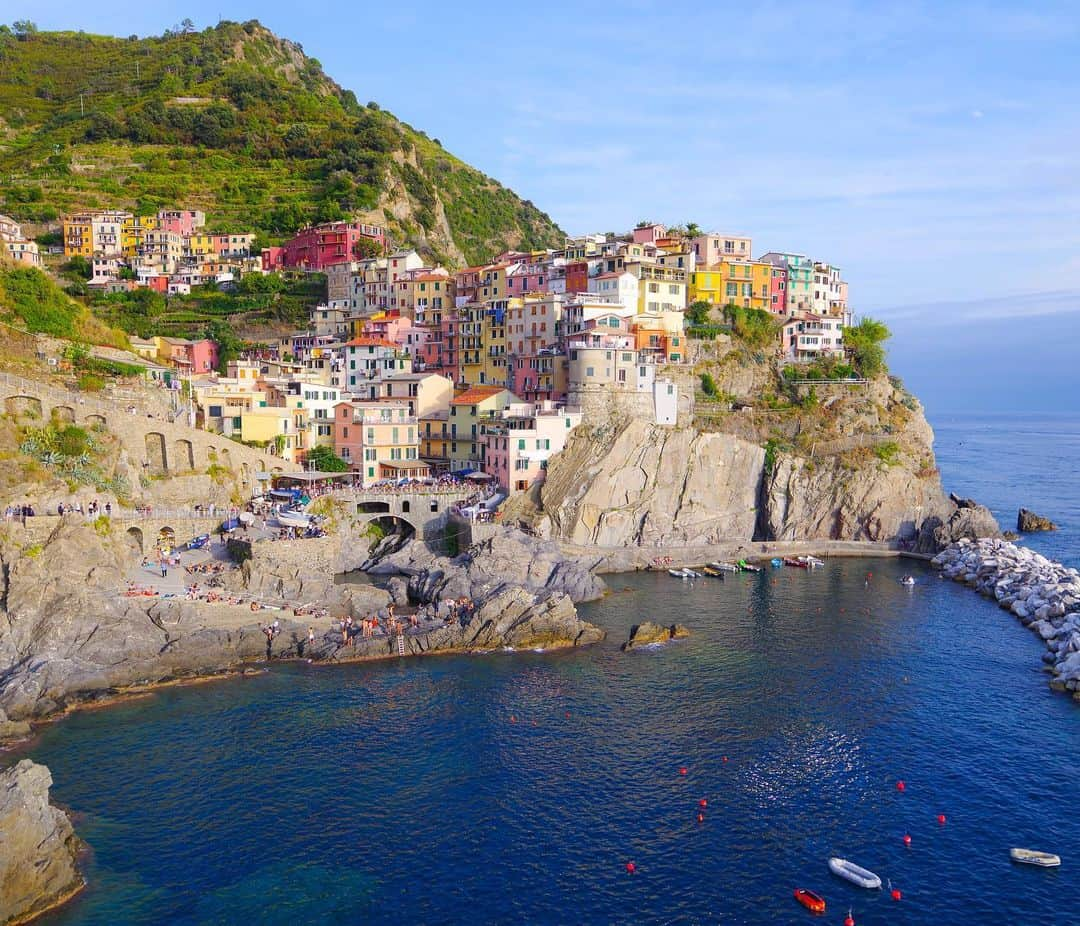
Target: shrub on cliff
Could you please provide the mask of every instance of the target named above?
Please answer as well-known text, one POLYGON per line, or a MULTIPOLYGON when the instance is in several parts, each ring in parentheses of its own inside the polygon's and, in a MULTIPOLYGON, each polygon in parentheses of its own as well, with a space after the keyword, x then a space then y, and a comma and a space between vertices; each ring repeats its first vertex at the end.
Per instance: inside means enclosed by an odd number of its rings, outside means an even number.
POLYGON ((871 379, 887 371, 883 342, 891 337, 891 333, 885 324, 868 317, 863 317, 857 325, 850 326, 844 330, 844 344, 850 350, 856 365, 864 377, 871 379))

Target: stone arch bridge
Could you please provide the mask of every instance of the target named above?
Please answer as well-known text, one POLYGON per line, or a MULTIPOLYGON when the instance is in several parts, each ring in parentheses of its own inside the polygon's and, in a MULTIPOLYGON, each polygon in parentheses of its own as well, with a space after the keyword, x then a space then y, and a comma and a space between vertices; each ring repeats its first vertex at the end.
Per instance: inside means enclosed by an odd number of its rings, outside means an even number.
POLYGON ((140 463, 150 475, 180 475, 205 472, 210 465, 223 466, 247 489, 254 487, 256 474, 260 472, 282 473, 288 464, 278 457, 230 440, 224 436, 193 428, 182 421, 172 421, 162 416, 159 409, 121 399, 112 401, 89 394, 71 391, 48 384, 6 373, 0 373, 0 411, 21 422, 58 420, 90 428, 99 427, 116 436, 132 461, 140 463))
POLYGON ((417 538, 428 541, 441 539, 452 508, 465 502, 472 492, 468 489, 450 488, 425 491, 391 492, 340 490, 331 493, 332 497, 346 504, 351 516, 365 523, 385 518, 393 518, 404 522, 413 529, 417 538))

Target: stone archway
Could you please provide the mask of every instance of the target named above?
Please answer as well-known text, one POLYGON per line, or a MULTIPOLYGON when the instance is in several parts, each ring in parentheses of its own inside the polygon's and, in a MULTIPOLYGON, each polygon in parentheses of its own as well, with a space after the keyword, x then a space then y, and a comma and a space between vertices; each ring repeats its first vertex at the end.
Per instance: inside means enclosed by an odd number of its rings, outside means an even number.
POLYGON ((173 469, 176 471, 189 471, 195 469, 194 459, 193 446, 191 441, 186 439, 176 439, 173 445, 173 469))
POLYGON ((375 514, 390 513, 390 503, 383 501, 366 501, 356 503, 356 513, 359 514, 371 513, 375 514))
POLYGON ((104 430, 107 426, 107 421, 104 415, 97 414, 89 414, 85 416, 84 423, 92 430, 104 430))
POLYGON ((401 509, 402 513, 409 513, 411 508, 410 501, 408 500, 402 500, 401 505, 401 509))
POLYGON ((145 435, 146 460, 150 474, 161 475, 168 473, 168 463, 166 451, 166 443, 164 435, 159 432, 150 432, 145 435))
POLYGON ((141 555, 144 551, 144 536, 142 530, 137 527, 129 527, 126 532, 126 537, 129 545, 141 555))
POLYGON ((36 397, 23 395, 16 395, 5 398, 5 412, 15 419, 21 417, 39 419, 43 417, 42 405, 41 400, 36 397))
POLYGON ((419 536, 416 526, 406 519, 395 515, 382 515, 367 520, 366 525, 375 528, 373 542, 392 534, 399 534, 404 540, 419 536))
POLYGON ((65 424, 74 424, 76 420, 74 408, 64 405, 57 405, 52 408, 51 412, 51 416, 54 421, 65 424))
POLYGON ((176 546, 176 537, 174 529, 170 526, 164 525, 159 528, 157 539, 157 546, 167 548, 170 550, 176 546))

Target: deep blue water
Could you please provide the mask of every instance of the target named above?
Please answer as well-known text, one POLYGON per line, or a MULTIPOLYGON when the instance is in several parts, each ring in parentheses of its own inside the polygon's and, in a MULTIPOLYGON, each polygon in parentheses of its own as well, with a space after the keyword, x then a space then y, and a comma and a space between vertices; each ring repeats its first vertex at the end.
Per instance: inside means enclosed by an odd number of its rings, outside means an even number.
MULTIPOLYGON (((54 798, 75 810, 78 830, 94 849, 86 864, 92 887, 47 923, 799 923, 810 917, 791 899, 796 885, 820 890, 839 924, 850 906, 858 924, 1028 924, 1071 922, 1080 896, 1080 705, 1050 692, 1040 671, 1041 644, 1019 624, 963 587, 942 581, 920 568, 892 561, 836 560, 815 573, 787 570, 688 585, 663 575, 623 575, 610 581, 616 593, 582 612, 611 631, 608 642, 581 652, 437 658, 336 668, 278 665, 264 677, 159 692, 149 699, 74 716, 47 729, 29 753, 53 768, 54 798), (617 650, 631 624, 648 617, 683 621, 694 636, 664 649, 624 655, 617 650), (900 904, 837 880, 825 868, 830 854, 842 854, 876 871, 904 892, 900 904), (1014 844, 1060 852, 1064 867, 1052 872, 1010 865, 1014 844), (919 586, 900 588, 897 578, 918 568, 919 586)), ((1053 548, 1074 538, 1078 519, 1070 453, 1049 436, 1044 453, 1004 453, 1010 441, 970 425, 970 437, 937 422, 946 484, 1004 511, 1022 503, 1056 519, 1067 529, 1042 542, 1053 548)))

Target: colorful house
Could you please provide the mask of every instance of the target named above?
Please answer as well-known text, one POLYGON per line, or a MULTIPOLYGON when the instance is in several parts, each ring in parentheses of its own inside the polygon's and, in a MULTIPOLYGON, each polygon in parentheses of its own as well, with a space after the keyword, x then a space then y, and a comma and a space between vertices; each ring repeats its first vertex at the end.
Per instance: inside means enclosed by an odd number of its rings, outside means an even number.
POLYGON ((420 458, 417 420, 409 411, 408 402, 397 399, 375 399, 340 403, 335 409, 335 450, 338 455, 350 463, 351 468, 359 473, 364 487, 387 479, 418 478, 427 475, 429 468, 420 458))
POLYGON ((498 417, 508 405, 519 400, 510 390, 499 386, 471 386, 451 402, 449 419, 451 446, 450 451, 450 467, 454 471, 479 469, 482 462, 482 438, 480 427, 483 422, 498 417))
POLYGON ((562 450, 570 433, 581 421, 581 411, 571 411, 553 404, 535 405, 528 403, 513 403, 506 407, 498 418, 483 423, 481 427, 483 438, 483 471, 494 478, 498 485, 512 492, 523 492, 544 478, 550 457, 562 450))

